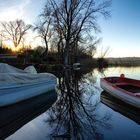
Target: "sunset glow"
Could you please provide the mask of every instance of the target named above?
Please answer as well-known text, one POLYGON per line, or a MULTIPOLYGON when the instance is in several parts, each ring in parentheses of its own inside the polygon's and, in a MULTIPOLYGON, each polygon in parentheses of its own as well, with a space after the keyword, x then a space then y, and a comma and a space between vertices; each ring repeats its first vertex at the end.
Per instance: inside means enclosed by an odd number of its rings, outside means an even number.
POLYGON ((13 41, 8 40, 3 42, 4 44, 5 46, 6 44, 6 48, 7 46, 10 50, 11 48, 13 52, 15 52, 19 50, 19 46, 18 48, 15 48, 12 42, 13 41))

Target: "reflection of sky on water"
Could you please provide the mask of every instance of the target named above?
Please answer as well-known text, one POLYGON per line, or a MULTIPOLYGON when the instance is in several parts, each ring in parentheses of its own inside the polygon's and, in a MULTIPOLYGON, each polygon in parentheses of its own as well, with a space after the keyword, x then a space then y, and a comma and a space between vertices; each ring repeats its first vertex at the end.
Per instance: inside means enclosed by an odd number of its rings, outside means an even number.
POLYGON ((116 111, 115 111, 103 104, 100 104, 100 107, 98 108, 98 112, 101 116, 106 113, 107 113, 111 114, 111 118, 110 123, 112 127, 111 130, 105 129, 104 130, 104 139, 107 140, 123 140, 127 139, 134 140, 138 140, 140 137, 140 125, 137 124, 133 121, 123 115, 122 115, 116 111))
POLYGON ((119 75, 123 73, 124 74, 125 74, 126 77, 137 79, 139 80, 140 78, 140 67, 110 67, 112 68, 108 68, 104 70, 104 75, 107 76, 121 76, 119 75))
MULTIPOLYGON (((123 73, 127 76, 125 77, 140 79, 140 67, 132 68, 126 68, 120 67, 116 68, 112 67, 114 68, 109 68, 104 70, 104 74, 102 74, 96 69, 92 72, 85 75, 84 76, 82 80, 80 85, 84 90, 84 96, 85 98, 89 95, 93 94, 92 98, 90 98, 90 102, 94 103, 92 104, 97 104, 98 102, 98 105, 96 109, 96 115, 100 118, 104 118, 104 116, 110 116, 108 127, 111 129, 107 129, 100 126, 97 126, 103 135, 103 139, 106 140, 122 140, 126 139, 137 140, 140 138, 140 125, 135 122, 132 120, 114 110, 99 102, 100 100, 100 94, 102 90, 99 85, 100 85, 100 77, 109 76, 118 76, 122 73, 123 73), (109 123, 110 124, 112 125, 110 127, 109 123)), ((20 140, 30 139, 31 140, 44 140, 49 139, 48 133, 49 134, 51 130, 47 124, 46 125, 45 121, 47 117, 46 113, 44 113, 30 122, 28 123, 12 135, 6 139, 9 140, 18 140, 20 136, 20 140)))
MULTIPOLYGON (((114 112, 113 110, 106 106, 102 104, 100 104, 98 109, 97 112, 100 116, 104 116, 106 113, 111 114, 111 118, 110 122, 112 127, 110 131, 110 129, 106 129, 102 130, 104 135, 104 139, 107 140, 122 140, 127 139, 134 140, 138 140, 138 139, 140 136, 139 132, 140 130, 140 126, 126 117, 122 115, 117 112, 114 112)), ((24 139, 33 140, 44 140, 49 139, 48 135, 50 128, 49 130, 48 124, 47 126, 45 122, 44 124, 45 117, 43 116, 46 114, 43 114, 41 115, 24 126, 20 129, 14 134, 12 135, 8 138, 5 140, 19 140, 19 136, 20 138, 20 140, 26 140, 24 139)))
POLYGON ((45 121, 46 117, 46 115, 44 112, 43 114, 33 120, 25 125, 20 129, 12 135, 5 140, 44 140, 49 139, 49 137, 48 133, 50 132, 50 128, 46 125, 45 121))

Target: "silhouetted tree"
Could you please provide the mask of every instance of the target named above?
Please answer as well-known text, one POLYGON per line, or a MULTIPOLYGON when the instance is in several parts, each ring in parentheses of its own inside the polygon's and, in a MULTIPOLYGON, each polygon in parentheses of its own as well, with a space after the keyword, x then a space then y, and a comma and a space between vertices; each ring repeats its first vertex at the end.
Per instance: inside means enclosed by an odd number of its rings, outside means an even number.
POLYGON ((53 30, 52 32, 51 21, 51 14, 50 16, 47 20, 46 18, 45 21, 40 20, 40 21, 36 26, 34 29, 35 30, 37 30, 38 34, 37 38, 38 37, 40 37, 43 41, 45 44, 45 50, 42 55, 44 58, 47 57, 48 51, 48 43, 50 40, 52 36, 53 30))
POLYGON ((101 71, 103 67, 107 67, 108 65, 108 61, 109 60, 105 59, 105 57, 108 53, 109 51, 109 47, 108 47, 104 49, 102 47, 100 55, 97 60, 98 64, 99 71, 100 69, 101 71))
POLYGON ((63 42, 64 58, 64 64, 66 65, 70 64, 70 53, 73 49, 76 51, 79 43, 86 43, 86 40, 92 37, 91 33, 94 31, 99 31, 99 28, 97 22, 97 18, 101 15, 105 16, 103 17, 107 17, 109 16, 109 12, 108 9, 110 6, 110 2, 109 0, 101 2, 99 2, 96 0, 60 0, 59 2, 56 0, 47 0, 47 3, 44 10, 44 17, 48 18, 48 16, 51 12, 52 18, 52 23, 54 27, 54 28, 59 36, 60 37, 61 35, 61 41, 63 42))
POLYGON ((2 29, 3 35, 5 38, 13 42, 15 48, 17 48, 19 44, 20 44, 23 39, 23 38, 27 32, 32 26, 27 24, 27 25, 25 24, 23 20, 18 20, 18 19, 13 21, 7 22, 1 22, 2 29))

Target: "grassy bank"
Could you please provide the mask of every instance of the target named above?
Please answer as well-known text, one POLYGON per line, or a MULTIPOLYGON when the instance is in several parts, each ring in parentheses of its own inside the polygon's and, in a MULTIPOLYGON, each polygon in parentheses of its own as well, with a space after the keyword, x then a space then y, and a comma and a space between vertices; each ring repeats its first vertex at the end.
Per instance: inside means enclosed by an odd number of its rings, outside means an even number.
POLYGON ((106 58, 107 61, 109 66, 140 66, 140 58, 138 57, 125 57, 123 58, 106 58))
POLYGON ((140 66, 140 57, 126 57, 122 58, 101 58, 85 59, 80 59, 79 61, 85 65, 85 66, 92 67, 101 67, 116 66, 140 66))

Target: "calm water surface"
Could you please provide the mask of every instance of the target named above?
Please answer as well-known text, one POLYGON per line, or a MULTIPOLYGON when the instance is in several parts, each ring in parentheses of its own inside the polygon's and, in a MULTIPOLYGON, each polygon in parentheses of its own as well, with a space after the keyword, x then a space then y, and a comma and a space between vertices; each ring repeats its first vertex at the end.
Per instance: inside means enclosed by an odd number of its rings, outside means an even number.
MULTIPOLYGON (((139 140, 140 138, 140 111, 117 100, 112 97, 108 96, 108 94, 104 93, 100 87, 99 81, 100 83, 100 77, 109 76, 119 76, 122 72, 126 77, 138 79, 140 80, 140 67, 125 68, 121 67, 116 67, 118 68, 109 68, 105 69, 100 72, 96 69, 89 73, 88 73, 82 78, 80 88, 83 88, 85 93, 85 98, 90 95, 93 94, 93 96, 91 97, 89 102, 96 105, 96 108, 95 113, 98 117, 98 121, 102 121, 105 123, 97 123, 96 128, 98 132, 99 132, 101 136, 100 138, 106 140, 122 140, 126 139, 133 140, 139 140)), ((48 125, 46 121, 48 117, 47 110, 46 112, 34 118, 30 121, 25 123, 25 125, 23 126, 11 135, 10 136, 5 139, 7 140, 43 140, 50 139, 51 127, 48 125)), ((87 137, 87 139, 96 139, 91 136, 87 137)))

